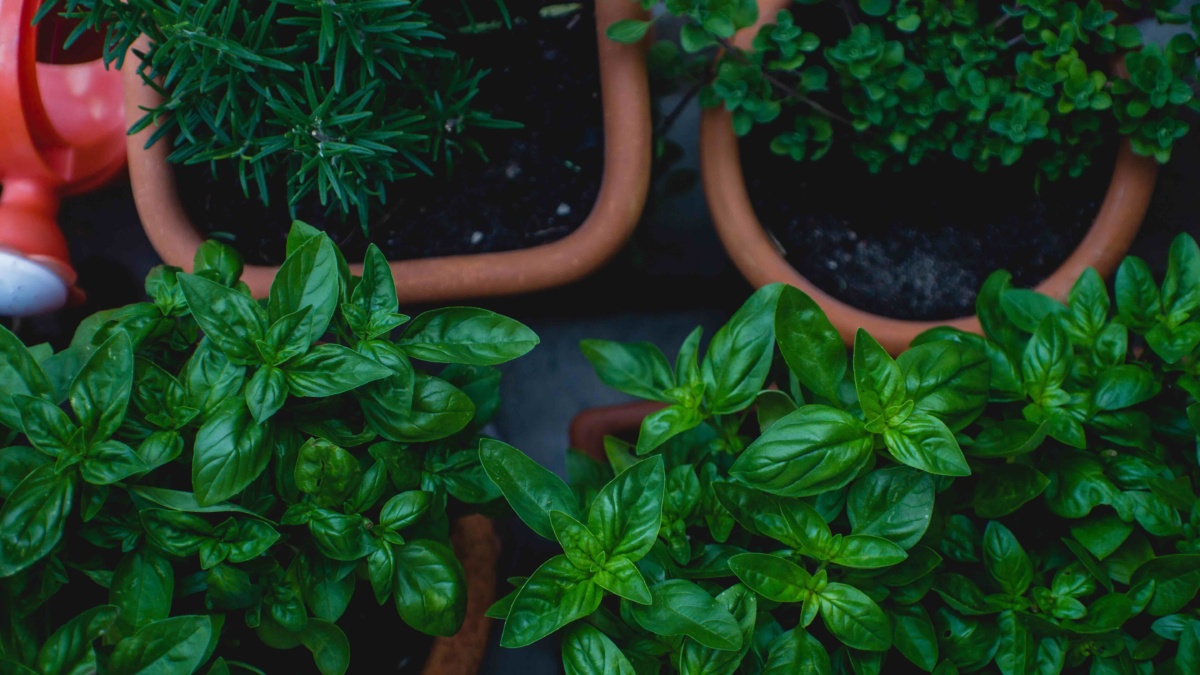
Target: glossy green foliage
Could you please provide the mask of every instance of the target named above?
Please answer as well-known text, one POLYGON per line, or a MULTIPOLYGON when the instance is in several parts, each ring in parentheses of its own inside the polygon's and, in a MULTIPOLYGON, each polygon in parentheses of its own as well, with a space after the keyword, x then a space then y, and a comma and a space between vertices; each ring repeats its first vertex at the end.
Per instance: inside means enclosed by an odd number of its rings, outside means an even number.
POLYGON ((68 44, 88 30, 103 33, 105 62, 121 66, 134 43, 144 37, 148 44, 135 47, 139 75, 164 96, 161 105, 147 110, 130 133, 156 125, 151 142, 174 137, 169 161, 191 164, 217 162, 229 165, 229 175, 237 174, 248 197, 253 189, 266 204, 269 184, 286 182, 289 207, 313 195, 333 214, 358 217, 365 234, 370 213, 381 206, 388 184, 416 175, 450 171, 465 153, 484 155, 478 137, 483 130, 517 128, 520 123, 494 118, 475 101, 487 72, 444 45, 448 33, 503 28, 502 22, 476 21, 496 14, 511 25, 512 18, 502 0, 474 1, 475 13, 463 12, 466 3, 425 3, 403 0, 340 3, 315 0, 45 0, 38 16, 56 12, 81 21, 68 44))
POLYGON ((506 317, 470 308, 434 310, 412 320, 399 313, 393 279, 380 251, 369 249, 362 277, 354 277, 329 237, 299 222, 288 237, 289 254, 265 301, 254 300, 239 279, 243 266, 231 248, 209 241, 197 253, 193 273, 159 266, 146 281, 150 300, 86 319, 66 351, 28 349, 11 333, 0 327, 0 666, 2 672, 221 673, 222 629, 233 621, 250 626, 272 648, 308 647, 320 673, 344 673, 350 660, 347 639, 337 624, 356 592, 369 594, 379 603, 394 603, 398 620, 430 635, 452 635, 462 624, 467 600, 464 572, 449 545, 450 507, 457 513, 500 497, 479 461, 480 434, 498 404, 498 372, 490 366, 521 356, 538 342, 528 328, 506 317), (408 357, 437 362, 435 374, 419 372, 408 357), (95 608, 80 603, 98 593, 109 603, 95 608))
MULTIPOLYGON (((643 7, 658 5, 682 22, 678 47, 657 49, 666 73, 687 73, 702 85, 701 104, 730 111, 735 132, 744 135, 757 125, 776 122, 769 148, 796 161, 820 160, 835 142, 844 142, 873 172, 915 165, 928 158, 951 157, 982 170, 1032 156, 1044 177, 1079 176, 1112 128, 1129 137, 1135 152, 1167 162, 1176 141, 1190 129, 1180 112, 1198 106, 1193 91, 1197 78, 1197 27, 1200 11, 1177 8, 1178 0, 1126 0, 1130 10, 1118 15, 1116 5, 1095 0, 1032 0, 998 3, 969 0, 946 4, 905 0, 799 0, 773 17, 759 17, 755 0, 638 0, 643 7), (1184 28, 1163 47, 1143 44, 1141 29, 1131 22, 1148 15, 1184 28), (768 19, 754 36, 750 50, 735 47, 730 37, 763 18, 768 19), (1129 75, 1115 75, 1112 63, 1124 54, 1129 75)), ((611 27, 609 37, 623 42, 640 38, 650 22, 630 20, 611 27)))
MULTIPOLYGON (((1064 302, 1012 287, 1005 272, 991 276, 977 301, 984 336, 939 327, 924 334, 895 359, 861 331, 849 354, 823 313, 796 288, 761 288, 703 350, 697 332, 684 343, 674 366, 656 347, 588 341, 583 348, 605 382, 664 404, 690 426, 665 435, 649 416, 635 445, 609 438, 603 463, 572 454, 574 493, 556 477, 519 469, 527 494, 500 485, 517 512, 537 530, 548 520, 565 553, 542 566, 491 614, 507 618, 504 645, 524 645, 565 626, 563 659, 569 673, 654 672, 745 674, 924 672, 1049 673, 1194 673, 1200 664, 1200 504, 1197 500, 1200 373, 1200 248, 1185 235, 1173 244, 1166 276, 1159 283, 1140 260, 1128 259, 1115 280, 1115 300, 1095 271, 1084 273, 1064 302), (617 550, 633 565, 628 580, 613 580, 617 550), (640 546, 617 547, 618 532, 638 539, 640 546), (730 397, 733 390, 759 390, 756 396, 730 397)), ((520 453, 484 447, 484 465, 520 466, 520 453)))

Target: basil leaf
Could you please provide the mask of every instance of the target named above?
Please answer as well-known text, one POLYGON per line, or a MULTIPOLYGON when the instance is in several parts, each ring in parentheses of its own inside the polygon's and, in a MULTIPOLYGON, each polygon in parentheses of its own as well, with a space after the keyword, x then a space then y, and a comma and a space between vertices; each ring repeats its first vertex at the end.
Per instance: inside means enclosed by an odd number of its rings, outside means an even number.
POLYGON ((296 486, 300 491, 314 496, 317 506, 328 507, 341 504, 349 497, 361 479, 361 470, 357 459, 347 451, 332 443, 321 439, 311 438, 300 448, 296 458, 294 473, 296 486))
POLYGON ((872 569, 891 566, 900 563, 908 557, 905 551, 898 545, 881 537, 858 535, 851 535, 843 538, 840 546, 829 558, 830 562, 846 567, 865 569, 872 569))
POLYGON ((201 340, 195 351, 184 367, 184 382, 187 394, 187 406, 200 411, 202 418, 207 418, 223 403, 241 392, 245 381, 245 367, 235 364, 221 351, 213 346, 212 342, 206 338, 201 340))
POLYGON ((1039 325, 1049 317, 1067 317, 1067 308, 1056 300, 1038 292, 1026 289, 1011 289, 1004 292, 1000 298, 1003 311, 1011 321, 1024 331, 1031 333, 1035 332, 1039 325))
POLYGON ((757 603, 755 595, 742 585, 735 585, 719 594, 716 598, 718 603, 727 609, 738 623, 742 636, 741 647, 735 651, 714 649, 703 645, 689 637, 684 639, 679 659, 679 675, 733 675, 741 664, 753 642, 757 611, 757 603))
POLYGON ((365 384, 391 376, 393 372, 390 368, 340 345, 324 344, 313 348, 306 354, 282 366, 287 378, 287 383, 292 394, 303 397, 331 397, 357 388, 365 384))
POLYGON ((703 646, 719 650, 739 650, 742 645, 741 627, 729 610, 696 584, 685 580, 676 579, 658 583, 651 587, 653 602, 649 605, 633 605, 631 611, 633 619, 644 629, 656 635, 667 636, 687 636, 703 646))
POLYGON ((54 391, 41 367, 19 339, 6 328, 0 325, 0 423, 14 430, 21 430, 21 416, 13 400, 15 395, 24 395, 52 402, 55 398, 54 391))
POLYGON ((595 574, 593 581, 602 588, 614 594, 631 602, 646 605, 652 603, 652 597, 645 580, 641 573, 633 562, 626 558, 614 558, 607 563, 604 569, 595 574))
POLYGON ((119 331, 98 348, 87 361, 71 385, 69 395, 70 405, 77 415, 84 434, 84 439, 89 445, 109 438, 114 434, 124 418, 133 387, 134 364, 132 346, 127 335, 119 331))
POLYGON ((1163 280, 1162 289, 1162 302, 1165 313, 1169 315, 1187 316, 1200 307, 1200 248, 1192 237, 1181 233, 1172 242, 1169 252, 1168 268, 1163 280))
POLYGON ((1003 675, 1020 675, 1026 673, 1035 657, 1035 648, 1032 636, 1012 610, 1003 610, 997 618, 997 625, 999 637, 995 658, 996 666, 1003 675))
POLYGON ((137 452, 123 443, 112 439, 93 446, 87 453, 81 465, 81 474, 84 480, 95 485, 108 485, 125 479, 132 475, 148 471, 150 468, 137 452))
POLYGON ((1035 403, 1041 403, 1055 392, 1061 389, 1066 377, 1071 349, 1069 338, 1061 324, 1052 317, 1047 317, 1037 328, 1027 346, 1021 364, 1021 372, 1027 394, 1035 403))
POLYGON ((634 668, 618 647, 605 635, 595 628, 584 624, 576 624, 565 633, 562 645, 563 664, 566 675, 636 675, 634 668))
POLYGON ((860 405, 868 423, 878 418, 892 415, 891 410, 905 402, 905 381, 900 368, 882 346, 864 330, 859 329, 856 335, 853 358, 855 383, 860 405))
POLYGON ((891 455, 904 464, 936 475, 965 476, 970 474, 970 469, 953 433, 938 418, 922 413, 912 413, 901 425, 884 430, 884 441, 891 455))
POLYGON ((517 593, 505 622, 501 639, 501 647, 519 647, 531 644, 575 620, 589 615, 599 607, 603 594, 599 586, 587 578, 569 562, 566 556, 560 555, 550 559, 535 571, 517 593))
POLYGON ((95 641, 109 631, 117 618, 118 608, 110 605, 103 605, 86 611, 67 622, 52 634, 40 648, 37 659, 38 670, 42 673, 68 674, 97 672, 97 660, 93 645, 95 641))
POLYGON ((604 565, 607 555, 601 542, 586 526, 562 511, 552 510, 549 514, 555 538, 562 547, 565 555, 576 567, 583 571, 592 571, 604 565))
POLYGON ((1149 560, 1137 568, 1128 584, 1133 587, 1149 581, 1155 582, 1155 591, 1147 610, 1152 616, 1165 616, 1180 611, 1195 597, 1200 587, 1200 555, 1186 554, 1171 554, 1149 560))
POLYGON ((821 642, 800 627, 798 627, 782 634, 771 643, 768 650, 769 656, 761 675, 793 675, 797 673, 827 674, 833 672, 829 656, 821 642))
POLYGON ((146 625, 169 618, 174 589, 174 571, 169 561, 147 548, 139 548, 125 555, 115 569, 109 591, 109 602, 119 609, 117 625, 122 634, 130 635, 146 625))
POLYGON ((1154 397, 1161 387, 1150 371, 1138 365, 1128 364, 1114 367, 1101 373, 1093 387, 1092 396, 1093 404, 1097 410, 1117 410, 1140 404, 1154 397))
POLYGON ((72 474, 58 475, 51 464, 36 467, 19 483, 0 509, 0 578, 12 576, 46 556, 60 541, 71 506, 75 484, 72 474))
POLYGON ((429 510, 434 498, 429 492, 412 490, 394 496, 385 503, 380 512, 378 526, 393 530, 400 530, 412 525, 429 510))
POLYGON ((350 658, 349 642, 343 631, 334 623, 318 619, 310 619, 298 636, 299 641, 312 653, 316 666, 322 675, 344 675, 348 669, 350 658))
POLYGON ((534 532, 547 539, 554 540, 555 535, 550 516, 551 511, 558 510, 579 521, 580 514, 574 495, 566 484, 558 477, 529 458, 524 453, 502 442, 486 438, 480 441, 480 461, 485 471, 500 490, 515 512, 534 532))
POLYGON ((362 278, 351 293, 350 301, 361 308, 369 316, 380 314, 392 314, 400 311, 394 281, 388 261, 378 246, 372 243, 368 245, 364 258, 362 278))
POLYGON ((985 353, 956 342, 939 341, 915 346, 899 355, 896 361, 903 374, 907 396, 915 401, 913 412, 930 414, 940 419, 953 431, 962 430, 982 413, 988 400, 991 368, 985 353))
POLYGON ((262 424, 276 413, 286 402, 289 392, 288 379, 287 375, 282 369, 271 366, 264 366, 256 371, 246 386, 245 394, 247 405, 257 423, 262 424))
POLYGON ((776 306, 783 284, 772 284, 761 288, 752 295, 725 325, 714 334, 701 365, 701 373, 706 386, 707 410, 715 416, 737 412, 750 406, 758 392, 762 389, 772 361, 775 337, 774 332, 776 306))
POLYGON ((243 261, 237 251, 230 246, 216 240, 208 240, 201 243, 193 257, 193 268, 197 274, 225 286, 233 286, 240 277, 244 269, 243 261))
POLYGON ((341 289, 334 246, 328 237, 313 237, 288 254, 271 284, 268 304, 271 322, 279 321, 283 317, 310 307, 308 318, 309 330, 307 341, 310 345, 317 341, 326 331, 337 307, 341 289))
POLYGON ((821 396, 832 401, 838 400, 838 390, 845 375, 847 363, 845 344, 821 308, 808 296, 794 287, 787 286, 782 289, 776 310, 775 331, 780 350, 789 369, 804 386, 821 396))
POLYGON ((906 658, 921 669, 930 672, 937 666, 939 652, 937 637, 933 623, 924 607, 918 603, 913 605, 894 605, 889 610, 892 626, 892 641, 897 650, 906 658))
POLYGON ((527 353, 539 343, 539 339, 529 328, 514 320, 486 310, 462 307, 451 307, 423 312, 408 325, 398 343, 411 357, 432 362, 471 365, 495 365, 515 359, 527 353))
POLYGON ((1042 473, 1027 465, 1012 463, 1002 463, 988 468, 980 473, 980 479, 972 500, 972 505, 977 515, 982 518, 998 518, 1013 513, 1020 507, 1041 495, 1051 481, 1042 473))
POLYGON ((758 489, 777 494, 795 497, 814 495, 837 489, 849 483, 872 457, 872 439, 860 422, 847 413, 827 406, 807 405, 779 420, 742 452, 729 470, 731 475, 758 489))
POLYGON ((729 563, 730 568, 742 583, 755 592, 772 601, 784 603, 797 603, 805 601, 809 596, 812 577, 806 570, 792 562, 774 555, 755 553, 745 553, 730 558, 729 563))
POLYGON ((603 340, 582 340, 580 347, 586 359, 591 363, 597 375, 604 384, 624 393, 640 398, 671 403, 672 399, 665 393, 674 387, 674 379, 669 362, 657 346, 647 342, 622 343, 603 340))
MULTIPOLYGON (((412 407, 397 418, 387 419, 388 410, 384 408, 373 416, 368 415, 368 419, 381 435, 390 440, 402 442, 428 442, 452 436, 466 427, 474 417, 475 407, 470 398, 459 389, 441 379, 418 372, 413 380, 412 407)), ((364 404, 364 414, 368 410, 364 404)))
POLYGON ((466 583, 465 574, 453 551, 444 544, 429 540, 417 540, 396 548, 394 553, 396 574, 395 593, 396 608, 403 621, 415 629, 434 636, 449 636, 457 633, 465 617, 466 605, 466 583))
POLYGON ((830 583, 816 595, 819 603, 820 612, 829 631, 844 644, 852 648, 870 651, 886 651, 891 645, 890 627, 885 616, 877 604, 861 591, 850 585, 839 583, 830 583))
POLYGON ((1033 580, 1033 568, 1029 557, 1010 530, 997 521, 990 521, 985 531, 983 544, 984 561, 989 573, 1005 593, 1014 596, 1023 595, 1033 580))
POLYGON ((262 361, 256 344, 265 338, 268 327, 266 313, 248 296, 199 276, 188 274, 179 274, 179 281, 193 316, 207 337, 234 363, 240 365, 254 364, 262 361))
POLYGON ((933 477, 906 467, 893 467, 874 471, 855 481, 848 494, 846 510, 854 535, 871 535, 889 539, 904 549, 909 549, 919 541, 927 529, 932 518, 935 491, 933 477))
POLYGON ((77 428, 64 411, 56 405, 43 400, 21 395, 12 397, 19 412, 24 432, 30 443, 36 448, 47 455, 58 458, 78 453, 80 449, 75 439, 77 428))
POLYGON ((647 554, 657 538, 661 522, 666 479, 662 457, 657 456, 639 462, 616 477, 601 490, 589 509, 587 520, 588 528, 597 535, 611 557, 620 556, 635 561, 647 554))
POLYGON ((698 410, 678 405, 672 405, 646 416, 643 420, 639 432, 636 451, 638 455, 643 455, 656 449, 672 438, 697 426, 703 422, 704 417, 698 410))
POLYGON ((202 506, 209 506, 238 494, 253 482, 265 469, 271 457, 271 451, 265 440, 265 427, 256 424, 242 399, 234 399, 224 403, 196 433, 192 470, 192 484, 198 503, 202 506))
POLYGON ((152 674, 159 675, 187 675, 195 671, 201 664, 206 656, 206 649, 216 632, 209 616, 178 616, 149 624, 118 643, 109 660, 107 672, 116 675, 152 674))

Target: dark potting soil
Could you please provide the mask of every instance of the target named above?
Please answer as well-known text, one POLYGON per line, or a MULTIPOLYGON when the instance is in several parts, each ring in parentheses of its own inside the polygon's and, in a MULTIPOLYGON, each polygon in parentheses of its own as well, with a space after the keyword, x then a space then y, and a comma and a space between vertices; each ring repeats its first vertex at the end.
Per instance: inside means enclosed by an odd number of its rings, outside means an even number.
MULTIPOLYGON (((535 18, 482 34, 448 34, 447 46, 491 71, 481 83, 476 108, 491 112, 495 118, 521 122, 523 129, 477 131, 473 136, 482 143, 487 161, 471 154, 457 158, 452 176, 416 177, 396 181, 387 192, 386 204, 374 208, 368 236, 364 237, 357 216, 327 215, 315 196, 298 205, 295 217, 328 232, 350 260, 361 260, 369 242, 378 245, 390 260, 521 249, 560 239, 575 230, 586 218, 597 196, 603 163, 603 126, 593 5, 586 1, 578 11, 562 17, 538 18, 536 11, 521 13, 535 18)), ((263 207, 254 190, 247 199, 232 168, 218 165, 216 174, 206 165, 174 166, 182 202, 193 222, 206 232, 221 233, 251 263, 280 264, 292 218, 286 207, 286 177, 280 176, 270 185, 271 207, 263 207)))
POLYGON ((770 128, 752 132, 740 144, 748 192, 759 221, 775 236, 791 266, 821 289, 855 307, 893 318, 943 320, 973 314, 977 291, 993 270, 1008 269, 1017 287, 1032 287, 1048 276, 1069 256, 1091 225, 1106 192, 1115 160, 1115 144, 1094 154, 1093 164, 1079 179, 1042 180, 1040 190, 1035 190, 1035 165, 1032 161, 980 173, 967 164, 950 161, 927 163, 905 171, 873 174, 841 144, 820 161, 799 163, 769 151, 770 128))

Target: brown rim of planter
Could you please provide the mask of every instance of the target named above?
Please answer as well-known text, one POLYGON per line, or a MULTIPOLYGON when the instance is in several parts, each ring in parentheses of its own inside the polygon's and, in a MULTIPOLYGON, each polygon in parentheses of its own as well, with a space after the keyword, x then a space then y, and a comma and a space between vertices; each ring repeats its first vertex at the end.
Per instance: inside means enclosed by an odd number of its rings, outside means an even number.
MULTIPOLYGON (((738 141, 732 129, 731 115, 722 107, 703 111, 700 135, 701 168, 703 187, 715 226, 727 252, 747 280, 757 288, 773 282, 784 282, 806 292, 821 306, 848 345, 852 345, 857 328, 864 328, 892 354, 905 350, 916 335, 931 328, 946 325, 980 334, 980 325, 974 316, 942 321, 919 321, 887 318, 851 306, 822 291, 793 268, 780 251, 779 246, 757 218, 748 195, 740 161, 738 141)), ((1121 141, 1110 185, 1092 227, 1064 263, 1036 287, 1038 291, 1063 301, 1077 278, 1090 266, 1106 277, 1117 267, 1141 225, 1153 192, 1158 166, 1154 159, 1135 155, 1127 139, 1121 141)), ((773 21, 779 9, 789 4, 789 0, 759 0, 759 24, 736 35, 733 43, 746 49, 760 26, 773 21)))
POLYGON ((491 520, 481 515, 475 514, 456 519, 451 537, 454 550, 465 571, 468 591, 466 614, 462 628, 454 636, 435 639, 427 660, 422 670, 422 675, 474 675, 478 673, 484 657, 493 620, 484 615, 496 599, 497 562, 500 550, 500 543, 491 520))
MULTIPOLYGON (((620 44, 605 37, 606 27, 621 19, 646 17, 631 0, 596 0, 595 6, 605 143, 603 172, 599 192, 589 216, 577 230, 562 239, 522 250, 397 261, 390 264, 401 302, 442 302, 472 298, 521 294, 566 284, 589 275, 614 256, 632 233, 640 217, 649 188, 652 135, 645 44, 620 44)), ((174 177, 166 159, 171 147, 168 139, 144 149, 153 126, 127 138, 129 170, 137 210, 150 242, 164 262, 190 271, 194 254, 205 237, 190 221, 180 201, 174 177)), ((144 35, 130 50, 124 75, 126 119, 131 126, 162 98, 138 76, 133 50, 146 50, 144 35)), ((247 265, 242 278, 257 297, 266 297, 278 267, 247 265)), ((361 274, 361 265, 351 265, 354 274, 361 274)))
POLYGON ((642 419, 666 406, 662 403, 647 401, 635 402, 590 408, 579 413, 571 420, 568 434, 570 447, 581 451, 593 458, 603 462, 607 461, 603 442, 606 436, 639 431, 642 419))

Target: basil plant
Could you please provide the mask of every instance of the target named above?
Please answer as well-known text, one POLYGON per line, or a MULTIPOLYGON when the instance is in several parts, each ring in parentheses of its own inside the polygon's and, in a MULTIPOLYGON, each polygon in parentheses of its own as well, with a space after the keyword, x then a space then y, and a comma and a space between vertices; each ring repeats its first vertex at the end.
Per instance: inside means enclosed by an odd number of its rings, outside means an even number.
POLYGON ((635 439, 606 438, 604 462, 571 453, 569 486, 499 441, 483 442, 480 461, 518 515, 536 532, 563 547, 489 611, 505 621, 501 645, 521 647, 561 630, 567 675, 681 673, 692 675, 932 672, 1145 674, 1200 672, 1200 514, 1196 493, 1200 379, 1200 247, 1183 235, 1172 246, 1166 279, 1157 285, 1142 261, 1128 258, 1115 279, 1115 301, 1095 271, 1084 273, 1065 303, 1014 287, 1003 271, 990 277, 977 302, 984 336, 942 327, 925 333, 895 359, 861 330, 850 354, 820 308, 800 290, 776 285, 760 289, 712 338, 701 358, 699 329, 684 342, 673 365, 653 344, 585 341, 582 349, 604 382, 625 393, 664 404, 644 419, 635 439))
POLYGON ((497 408, 499 373, 491 366, 525 354, 539 339, 521 323, 480 309, 450 308, 427 312, 412 320, 399 313, 394 282, 381 252, 371 247, 361 277, 355 277, 327 235, 297 223, 289 234, 286 257, 265 301, 255 301, 239 278, 243 264, 231 248, 212 241, 198 249, 193 274, 160 265, 145 283, 150 301, 98 314, 83 322, 68 349, 55 353, 46 345, 27 348, 8 330, 0 333, 0 673, 193 673, 262 672, 249 664, 222 660, 222 634, 241 621, 272 648, 308 647, 321 673, 344 673, 350 660, 347 637, 337 624, 356 591, 370 593, 378 604, 393 603, 399 618, 417 630, 441 637, 455 633, 465 617, 465 573, 449 545, 450 516, 500 496, 478 461, 479 433, 497 408), (415 359, 438 365, 434 374, 415 369, 415 359))

